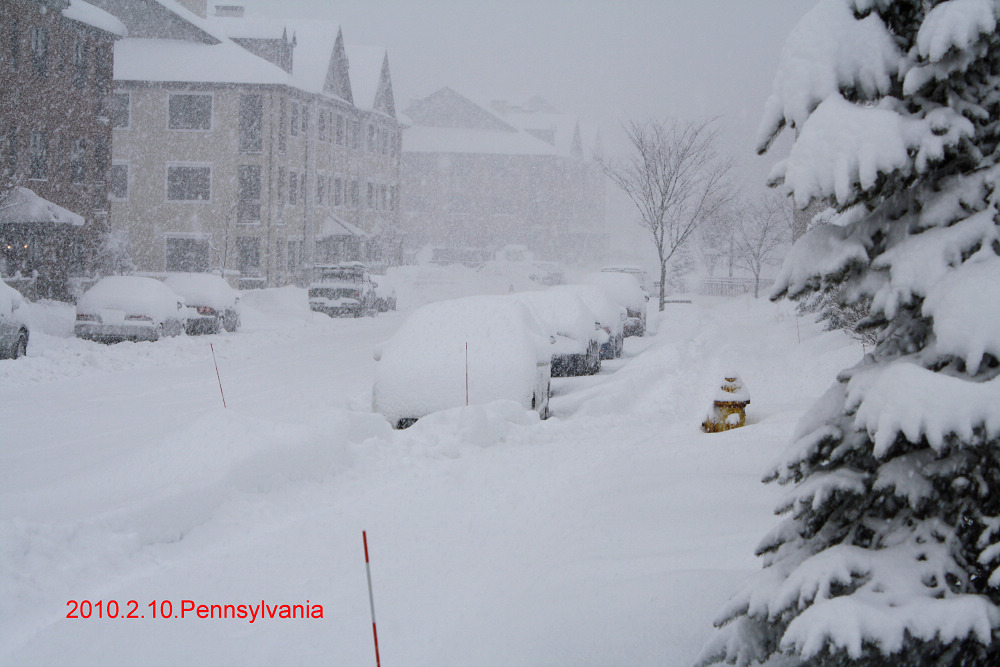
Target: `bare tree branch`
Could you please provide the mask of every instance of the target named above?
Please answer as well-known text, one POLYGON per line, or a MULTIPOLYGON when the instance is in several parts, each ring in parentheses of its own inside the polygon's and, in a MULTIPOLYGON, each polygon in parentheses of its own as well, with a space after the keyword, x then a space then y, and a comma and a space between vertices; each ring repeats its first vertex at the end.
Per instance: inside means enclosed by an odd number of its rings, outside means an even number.
POLYGON ((731 161, 720 156, 716 150, 717 134, 712 119, 699 124, 674 122, 668 126, 659 121, 651 120, 641 123, 631 122, 623 126, 632 148, 631 155, 616 161, 598 160, 604 172, 630 199, 640 212, 642 226, 649 231, 657 251, 660 265, 659 310, 665 309, 667 265, 674 253, 687 242, 701 223, 717 214, 730 197, 727 177, 731 167, 731 161))

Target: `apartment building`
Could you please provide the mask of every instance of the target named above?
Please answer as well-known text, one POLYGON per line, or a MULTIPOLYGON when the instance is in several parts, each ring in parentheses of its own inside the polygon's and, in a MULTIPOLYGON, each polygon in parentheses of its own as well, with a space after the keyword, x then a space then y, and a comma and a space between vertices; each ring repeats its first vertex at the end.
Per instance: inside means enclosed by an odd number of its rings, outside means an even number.
POLYGON ((356 259, 393 261, 382 252, 397 228, 389 193, 399 193, 399 132, 391 97, 391 83, 384 51, 380 72, 352 68, 339 26, 327 22, 259 21, 244 18, 240 6, 217 6, 210 16, 207 3, 189 0, 93 0, 125 22, 130 36, 116 44, 114 93, 112 99, 113 156, 111 194, 114 223, 127 232, 135 265, 147 272, 221 270, 244 289, 307 281, 312 263, 356 259), (355 91, 374 89, 371 102, 355 103, 355 91), (367 194, 386 191, 385 201, 367 194))
POLYGON ((560 114, 542 104, 516 107, 505 103, 479 104, 447 87, 412 102, 404 112, 403 175, 406 194, 403 217, 409 247, 430 246, 447 256, 491 256, 494 251, 510 244, 529 246, 539 258, 577 262, 597 259, 607 247, 609 238, 605 224, 605 179, 594 158, 599 148, 598 133, 570 115, 560 114))
POLYGON ((81 0, 3 0, 0 4, 0 195, 5 202, 0 220, 0 274, 34 296, 67 298, 69 277, 89 273, 108 221, 107 180, 111 163, 111 133, 108 123, 108 96, 112 87, 113 43, 125 34, 125 27, 116 18, 81 0))

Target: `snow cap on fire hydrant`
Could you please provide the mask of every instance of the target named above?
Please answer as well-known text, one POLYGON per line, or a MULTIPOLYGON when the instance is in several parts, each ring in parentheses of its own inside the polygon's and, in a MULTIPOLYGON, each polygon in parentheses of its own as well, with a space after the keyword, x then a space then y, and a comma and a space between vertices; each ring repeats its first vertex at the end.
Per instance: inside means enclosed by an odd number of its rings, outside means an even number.
POLYGON ((705 421, 702 425, 703 430, 707 432, 719 432, 743 426, 746 420, 745 409, 750 402, 750 396, 739 374, 734 372, 724 373, 722 381, 715 393, 711 407, 705 421))

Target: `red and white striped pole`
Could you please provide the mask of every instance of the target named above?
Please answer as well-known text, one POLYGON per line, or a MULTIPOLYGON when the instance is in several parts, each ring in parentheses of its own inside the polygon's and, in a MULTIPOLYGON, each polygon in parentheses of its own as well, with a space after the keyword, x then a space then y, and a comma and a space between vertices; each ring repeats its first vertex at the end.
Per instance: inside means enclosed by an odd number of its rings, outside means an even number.
POLYGON ((366 531, 363 531, 363 536, 367 577, 373 632, 376 661, 376 667, 380 667, 380 662, 374 606, 370 568, 366 531))
POLYGON ((220 389, 220 393, 222 397, 222 401, 225 409, 227 407, 221 382, 221 376, 220 376, 214 351, 214 345, 210 342, 210 347, 212 354, 218 381, 220 389))

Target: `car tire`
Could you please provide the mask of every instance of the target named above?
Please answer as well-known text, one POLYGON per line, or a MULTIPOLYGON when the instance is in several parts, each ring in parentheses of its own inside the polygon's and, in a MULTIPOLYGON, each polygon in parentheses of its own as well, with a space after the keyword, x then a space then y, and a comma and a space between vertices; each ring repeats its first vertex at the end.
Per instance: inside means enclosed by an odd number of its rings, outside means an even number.
POLYGON ((21 332, 16 339, 9 355, 9 359, 17 359, 22 356, 26 356, 27 344, 27 335, 23 332, 21 332))

